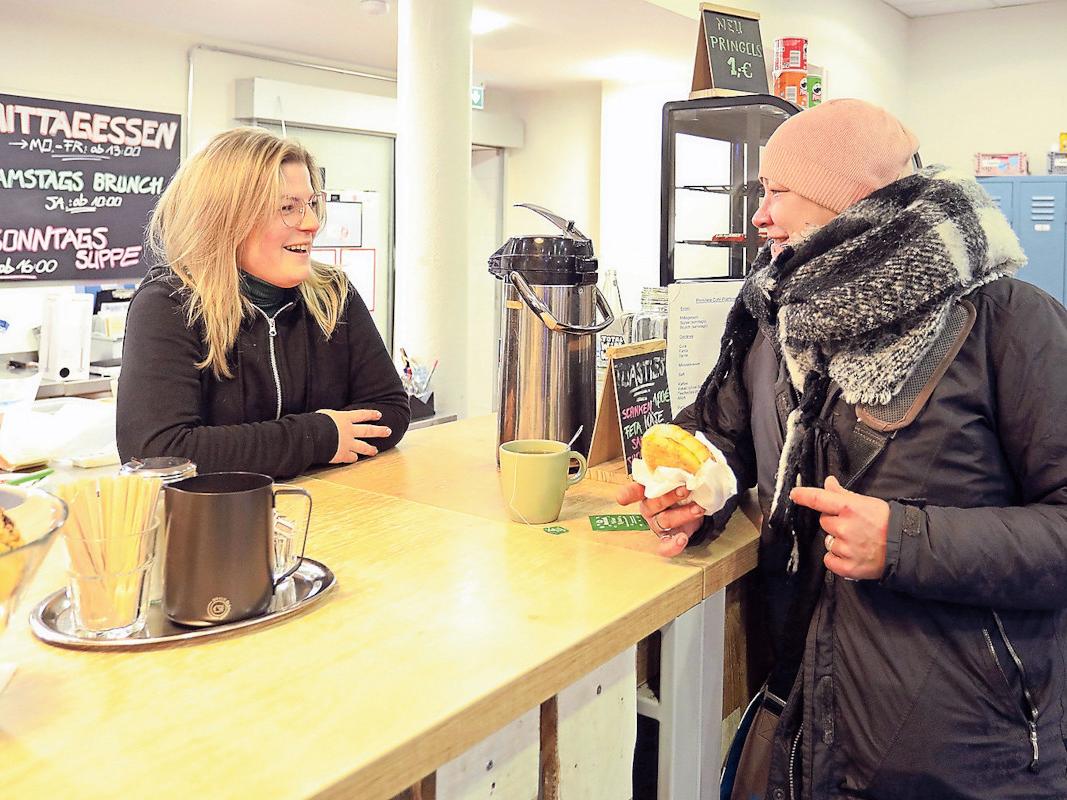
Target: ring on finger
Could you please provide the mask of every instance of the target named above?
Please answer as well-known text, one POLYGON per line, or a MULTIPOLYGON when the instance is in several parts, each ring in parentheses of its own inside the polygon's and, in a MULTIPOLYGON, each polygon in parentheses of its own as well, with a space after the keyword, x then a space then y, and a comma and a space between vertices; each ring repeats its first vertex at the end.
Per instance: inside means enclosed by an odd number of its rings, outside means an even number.
POLYGON ((834 536, 830 534, 827 534, 824 540, 824 545, 827 552, 833 555, 833 547, 836 540, 834 536))
POLYGON ((672 529, 663 525, 659 520, 658 517, 662 511, 652 516, 652 519, 658 529, 657 533, 662 539, 669 535, 672 529))

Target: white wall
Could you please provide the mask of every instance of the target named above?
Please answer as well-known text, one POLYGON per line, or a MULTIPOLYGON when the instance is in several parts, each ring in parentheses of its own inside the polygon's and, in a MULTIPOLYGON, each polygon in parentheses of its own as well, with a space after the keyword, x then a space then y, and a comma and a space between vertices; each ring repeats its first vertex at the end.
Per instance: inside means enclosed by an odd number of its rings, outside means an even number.
POLYGON ((616 268, 624 308, 631 311, 639 309, 641 287, 659 285, 660 204, 662 106, 667 102, 686 98, 690 87, 689 81, 671 83, 631 84, 605 83, 601 100, 601 181, 600 185, 602 242, 600 260, 602 268, 616 268))
MULTIPOLYGON (((908 87, 904 75, 909 55, 908 18, 880 0, 815 0, 811 3, 792 0, 746 0, 735 5, 761 13, 760 27, 768 66, 773 63, 773 43, 776 38, 787 36, 801 36, 809 39, 809 61, 830 70, 826 97, 858 97, 883 106, 902 116, 907 109, 908 87)), ((699 3, 694 0, 647 0, 697 20, 699 3)), ((694 24, 694 46, 697 30, 694 24)))
MULTIPOLYGON (((185 115, 188 92, 187 61, 189 49, 197 43, 253 52, 257 49, 231 42, 201 42, 155 29, 104 23, 91 16, 79 16, 76 11, 60 16, 27 4, 8 3, 4 6, 5 62, 0 75, 0 92, 139 108, 185 115)), ((193 124, 185 143, 195 148, 216 133, 234 125, 234 80, 245 77, 261 77, 395 97, 395 83, 354 77, 204 50, 194 50, 193 124)), ((358 53, 353 53, 353 61, 358 63, 358 53)))
MULTIPOLYGON (((601 266, 617 268, 625 308, 637 309, 641 287, 659 284, 660 180, 662 107, 665 102, 687 98, 692 78, 683 81, 650 83, 605 83, 602 91, 600 155, 601 266)), ((752 1, 743 6, 761 13, 761 35, 771 64, 774 38, 789 35, 807 36, 811 61, 829 70, 827 97, 860 96, 904 116, 908 91, 903 70, 908 58, 907 18, 878 0, 824 0, 799 4, 789 0, 752 1)), ((694 49, 696 44, 698 3, 688 0, 649 0, 693 19, 694 49)))
MULTIPOLYGON (((198 48, 192 50, 193 78, 192 116, 187 115, 189 49, 202 42, 169 34, 161 30, 102 23, 90 16, 79 16, 76 11, 62 15, 42 11, 29 4, 3 4, 4 65, 0 72, 0 92, 4 93, 146 109, 181 114, 188 128, 183 132, 183 151, 195 150, 216 133, 235 125, 235 81, 257 77, 329 89, 396 97, 396 83, 348 76, 198 48)), ((11 321, 11 330, 0 334, 0 354, 35 349, 29 330, 40 323, 44 289, 5 288, 0 290, 0 319, 11 321)), ((495 342, 488 335, 469 338, 468 362, 482 365, 491 362, 495 342)), ((440 298, 441 302, 460 305, 467 292, 466 275, 456 275, 455 296, 440 298)), ((204 44, 285 57, 285 53, 262 51, 238 43, 217 41, 204 44)), ((486 111, 493 112, 508 100, 506 93, 489 91, 486 100, 486 111)), ((582 178, 587 192, 595 191, 596 176, 582 178)), ((352 63, 339 65, 358 70, 359 52, 353 52, 352 63)), ((489 395, 482 391, 477 406, 482 409, 489 395)), ((404 342, 404 331, 395 331, 395 341, 404 342)), ((493 238, 499 236, 493 216, 493 238)))
POLYGON ((502 151, 494 149, 480 149, 472 152, 471 161, 469 240, 469 269, 467 275, 467 304, 466 336, 468 341, 467 362, 467 409, 470 416, 492 413, 495 402, 498 359, 499 307, 498 281, 487 272, 487 257, 501 245, 503 230, 502 207, 505 158, 502 151))
POLYGON ((526 202, 542 206, 576 222, 576 226, 600 246, 600 178, 601 114, 599 84, 579 84, 551 91, 507 93, 510 110, 525 121, 525 140, 522 150, 509 151, 506 166, 506 193, 505 236, 551 232, 553 227, 531 211, 512 207, 515 203, 526 202))
MULTIPOLYGON (((0 93, 136 108, 180 114, 185 118, 188 91, 187 52, 196 42, 161 31, 115 25, 73 13, 60 16, 36 8, 31 4, 7 3, 3 9, 4 65, 0 72, 0 93)), ((260 76, 369 93, 395 92, 395 84, 350 77, 212 52, 194 51, 193 126, 187 138, 183 130, 183 150, 200 145, 217 132, 233 126, 234 82, 240 78, 260 76)), ((0 354, 35 349, 28 330, 41 322, 44 289, 39 287, 0 288, 0 318, 12 323, 8 332, 0 334, 0 354)), ((249 49, 242 46, 216 42, 234 49, 249 49)))
MULTIPOLYGON (((1056 83, 1067 71, 1067 52, 1060 41, 1067 26, 1067 1, 910 20, 879 0, 824 0, 800 4, 787 0, 751 0, 742 5, 760 12, 764 44, 783 34, 807 36, 811 60, 828 69, 827 97, 859 96, 890 108, 917 131, 925 161, 941 160, 967 167, 975 150, 1028 150, 1036 172, 1044 172, 1044 153, 1067 126, 1067 96, 1056 83)), ((640 288, 658 280, 660 133, 662 103, 686 97, 689 80, 672 83, 583 83, 542 91, 504 91, 490 85, 485 96, 488 109, 518 115, 526 124, 524 148, 507 152, 503 237, 551 230, 528 211, 510 207, 524 201, 541 204, 571 219, 593 239, 603 268, 617 268, 627 307, 636 307, 640 288)), ((195 42, 154 30, 126 29, 68 16, 53 17, 26 4, 9 3, 4 10, 5 66, 0 72, 0 92, 136 107, 185 114, 187 49, 195 42)), ((256 76, 391 97, 396 85, 200 50, 195 52, 194 125, 187 139, 195 145, 233 123, 235 79, 256 76)), ((694 0, 649 0, 692 19, 695 46, 697 5, 694 0)), ((0 290, 0 319, 6 297, 19 289, 0 290)), ((489 252, 471 254, 472 264, 487 259, 489 252)))
POLYGON ((925 163, 941 162, 971 170, 974 152, 1028 152, 1032 174, 1045 174, 1047 151, 1058 147, 1058 133, 1067 130, 1067 94, 1062 83, 1067 73, 1067 2, 1052 2, 911 20, 911 54, 908 80, 909 101, 905 118, 919 137, 925 163))

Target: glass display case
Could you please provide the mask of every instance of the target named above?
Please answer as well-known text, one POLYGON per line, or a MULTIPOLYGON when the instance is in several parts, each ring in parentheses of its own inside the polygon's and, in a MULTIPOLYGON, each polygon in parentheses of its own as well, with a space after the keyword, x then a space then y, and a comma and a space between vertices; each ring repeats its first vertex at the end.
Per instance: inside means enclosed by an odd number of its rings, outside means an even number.
POLYGON ((801 110, 792 103, 771 95, 759 94, 666 103, 663 110, 661 190, 661 231, 660 282, 665 286, 678 280, 742 277, 753 260, 761 243, 757 229, 750 223, 760 201, 759 162, 761 149, 780 124, 801 110))

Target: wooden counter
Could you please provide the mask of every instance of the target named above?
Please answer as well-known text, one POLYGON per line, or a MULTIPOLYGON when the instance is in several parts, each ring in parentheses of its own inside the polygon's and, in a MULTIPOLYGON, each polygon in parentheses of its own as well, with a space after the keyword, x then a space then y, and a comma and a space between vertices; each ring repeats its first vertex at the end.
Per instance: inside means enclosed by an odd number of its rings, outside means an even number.
MULTIPOLYGON (((45 646, 27 632, 25 604, 2 641, 2 658, 19 663, 17 674, 0 697, 0 783, 7 797, 141 797, 205 797, 294 798, 324 795, 370 798, 391 796, 701 600, 700 571, 577 539, 558 539, 545 546, 546 534, 507 529, 504 524, 311 480, 316 516, 308 553, 333 567, 340 583, 332 598, 309 613, 274 626, 222 639, 141 652, 76 652, 45 646)), ((55 548, 27 596, 35 601, 61 584, 62 548, 55 548)))
MULTIPOLYGON (((494 520, 508 520, 495 461, 497 435, 496 416, 489 415, 413 432, 394 450, 362 463, 320 471, 314 477, 325 481, 494 520)), ((576 538, 637 551, 657 557, 657 538, 650 532, 593 532, 588 516, 609 513, 636 513, 636 507, 623 508, 614 501, 619 487, 587 478, 567 491, 559 521, 550 524, 569 529, 559 538, 576 538)), ((716 540, 688 550, 673 561, 699 566, 704 575, 703 597, 709 597, 756 567, 758 532, 753 523, 754 499, 746 507, 746 516, 736 515, 716 540)), ((529 525, 509 521, 509 529, 542 531, 547 525, 529 525)))
MULTIPOLYGON (((709 796, 708 781, 717 781, 716 753, 730 741, 745 705, 763 677, 764 663, 750 658, 746 630, 750 626, 747 594, 739 579, 756 567, 759 515, 754 493, 749 494, 724 531, 712 541, 688 549, 671 561, 699 568, 702 576, 702 603, 640 647, 637 669, 642 676, 658 672, 659 693, 643 689, 638 704, 641 713, 660 722, 659 784, 661 797, 689 796, 698 783, 700 796, 709 796), (673 741, 677 735, 685 743, 679 748, 673 741)), ((497 433, 496 416, 484 416, 409 434, 398 448, 361 464, 319 472, 318 479, 496 520, 508 520, 496 465, 497 433)), ((650 532, 593 532, 589 515, 633 512, 637 509, 620 507, 615 500, 619 486, 587 478, 567 491, 559 520, 551 525, 528 525, 509 521, 509 530, 525 530, 545 534, 545 527, 565 528, 567 532, 551 538, 577 539, 639 552, 660 563, 657 538, 650 532)))
POLYGON ((587 481, 568 494, 564 536, 504 520, 492 454, 485 458, 485 419, 413 432, 397 452, 300 480, 314 495, 314 516, 307 554, 331 566, 340 584, 322 605, 275 625, 222 638, 144 651, 110 652, 69 651, 44 645, 29 633, 26 619, 30 606, 63 583, 64 548, 55 547, 0 641, 0 658, 20 665, 12 681, 0 695, 0 785, 6 798, 212 797, 264 798, 349 797, 365 800, 391 797, 701 602, 709 592, 747 570, 754 559, 754 533, 742 525, 696 554, 670 561, 654 555, 653 535, 592 533, 587 514, 616 510, 613 488, 587 481))

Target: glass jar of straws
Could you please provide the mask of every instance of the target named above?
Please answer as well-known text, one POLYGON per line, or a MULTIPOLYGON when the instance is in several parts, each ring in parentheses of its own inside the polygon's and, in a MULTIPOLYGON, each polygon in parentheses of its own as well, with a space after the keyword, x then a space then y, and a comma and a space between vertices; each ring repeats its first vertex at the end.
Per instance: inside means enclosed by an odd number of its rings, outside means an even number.
POLYGON ((84 480, 59 485, 56 492, 68 505, 69 515, 62 532, 70 558, 68 589, 77 634, 86 638, 115 639, 131 637, 143 629, 147 618, 149 578, 156 556, 159 523, 155 508, 160 492, 161 480, 127 476, 84 480))
MULTIPOLYGON (((130 475, 138 478, 153 479, 158 478, 164 487, 198 474, 196 464, 186 458, 178 457, 148 457, 146 458, 134 458, 122 465, 119 475, 130 475)), ((160 526, 156 544, 157 555, 149 580, 149 603, 160 603, 163 595, 165 558, 166 550, 165 493, 161 493, 156 504, 156 513, 160 526)))

